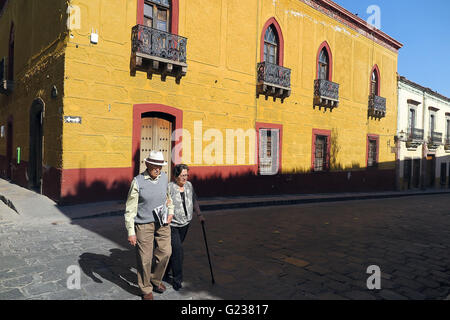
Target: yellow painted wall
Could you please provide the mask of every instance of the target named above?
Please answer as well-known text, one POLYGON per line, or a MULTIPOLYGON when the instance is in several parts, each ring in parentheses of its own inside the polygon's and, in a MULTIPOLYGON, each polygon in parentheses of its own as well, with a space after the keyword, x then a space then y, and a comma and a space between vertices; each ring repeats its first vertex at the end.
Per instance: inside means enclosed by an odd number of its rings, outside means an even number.
MULTIPOLYGON (((0 18, 0 57, 8 57, 9 35, 12 21, 15 27, 14 78, 14 91, 9 95, 0 95, 0 125, 5 126, 5 134, 8 117, 13 116, 13 158, 16 158, 16 148, 21 147, 21 159, 27 161, 29 157, 29 111, 35 99, 39 98, 45 103, 44 132, 43 164, 47 167, 62 167, 60 150, 62 129, 61 121, 62 99, 64 92, 64 49, 66 13, 66 1, 43 0, 35 1, 21 0, 9 1, 0 18), (59 92, 58 98, 51 98, 51 90, 55 84, 59 92)), ((0 138, 0 154, 6 156, 6 133, 4 138, 0 138)))
MULTIPOLYGON (((202 121, 203 131, 213 128, 218 129, 226 136, 225 129, 254 129, 256 121, 283 124, 283 171, 308 170, 311 164, 312 128, 332 130, 336 162, 339 167, 366 166, 366 134, 378 134, 380 138, 380 157, 381 167, 394 168, 395 155, 391 152, 396 126, 396 84, 397 54, 377 44, 360 34, 297 0, 249 0, 245 1, 233 0, 209 1, 206 6, 204 0, 180 0, 179 25, 178 34, 188 38, 187 55, 188 72, 178 85, 171 76, 164 83, 157 74, 150 81, 144 73, 138 71, 135 77, 130 76, 131 30, 136 23, 137 0, 72 0, 72 4, 81 7, 81 28, 70 32, 65 57, 64 115, 82 116, 82 125, 64 124, 63 165, 65 169, 77 168, 130 167, 132 159, 132 113, 134 104, 147 103, 163 104, 183 110, 183 127, 194 135, 194 121, 202 121), (285 43, 284 66, 292 69, 291 80, 292 94, 282 102, 262 97, 256 98, 256 65, 260 59, 260 39, 263 26, 270 17, 275 17, 281 26, 285 43), (333 56, 333 81, 340 84, 340 105, 332 112, 313 108, 313 88, 316 71, 316 56, 319 45, 325 40, 329 43, 333 56), (367 115, 370 72, 374 64, 378 64, 381 74, 381 96, 387 98, 387 116, 380 120, 368 120, 367 115), (95 45, 89 42, 91 29, 99 31, 99 43, 95 45)), ((194 163, 193 154, 191 159, 183 159, 187 164, 206 165, 194 163)), ((254 164, 254 159, 246 155, 247 164, 254 164)), ((188 139, 183 139, 184 149, 188 148, 188 139)), ((194 150, 194 142, 192 138, 190 150, 194 150)), ((204 149, 210 143, 203 142, 204 149)))

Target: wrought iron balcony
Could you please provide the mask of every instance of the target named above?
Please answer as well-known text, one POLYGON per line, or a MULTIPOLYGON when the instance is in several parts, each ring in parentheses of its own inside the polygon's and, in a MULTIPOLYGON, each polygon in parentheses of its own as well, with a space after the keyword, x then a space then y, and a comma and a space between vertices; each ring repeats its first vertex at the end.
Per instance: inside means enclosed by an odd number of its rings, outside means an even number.
POLYGON ((149 78, 154 74, 160 74, 164 82, 167 75, 176 77, 177 82, 187 73, 186 54, 187 38, 142 25, 137 25, 132 28, 132 46, 131 69, 131 74, 135 75, 137 69, 146 71, 149 78))
POLYGON ((408 128, 408 134, 406 143, 406 147, 415 149, 416 148, 423 143, 424 139, 424 131, 423 129, 413 128, 408 128))
POLYGON ((314 83, 314 104, 321 107, 325 107, 334 108, 338 106, 339 102, 339 84, 327 80, 321 79, 317 79, 314 83))
POLYGON ((431 149, 435 149, 441 145, 442 143, 442 133, 432 131, 430 134, 428 141, 428 148, 431 149))
POLYGON ((446 151, 450 151, 450 136, 447 136, 445 140, 445 143, 444 148, 446 151))
POLYGON ((266 100, 268 96, 272 96, 275 100, 278 96, 282 102, 285 98, 290 96, 291 91, 290 84, 290 80, 291 70, 287 68, 274 64, 266 62, 262 62, 257 64, 257 95, 261 94, 265 95, 266 100))
POLYGON ((369 96, 368 115, 372 117, 378 118, 382 118, 385 117, 386 113, 386 99, 382 97, 373 94, 369 96))
POLYGON ((13 91, 14 86, 14 82, 10 80, 7 79, 7 73, 8 75, 7 68, 7 62, 6 58, 4 58, 0 60, 0 94, 8 94, 13 91))
POLYGON ((412 140, 418 140, 423 141, 424 137, 424 131, 423 129, 413 128, 408 128, 408 140, 414 141, 412 140))

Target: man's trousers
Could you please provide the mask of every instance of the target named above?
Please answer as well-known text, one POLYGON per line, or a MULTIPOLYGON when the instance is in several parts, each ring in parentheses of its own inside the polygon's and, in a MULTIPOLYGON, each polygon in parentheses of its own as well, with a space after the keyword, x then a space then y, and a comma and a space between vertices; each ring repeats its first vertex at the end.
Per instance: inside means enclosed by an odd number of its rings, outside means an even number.
POLYGON ((146 295, 153 291, 153 286, 158 286, 161 282, 171 255, 171 234, 170 226, 164 226, 160 227, 158 223, 152 222, 153 223, 141 224, 136 224, 135 227, 137 243, 136 245, 137 261, 137 271, 138 285, 142 294, 146 295), (155 258, 155 263, 153 273, 152 272, 152 265, 153 255, 155 258))

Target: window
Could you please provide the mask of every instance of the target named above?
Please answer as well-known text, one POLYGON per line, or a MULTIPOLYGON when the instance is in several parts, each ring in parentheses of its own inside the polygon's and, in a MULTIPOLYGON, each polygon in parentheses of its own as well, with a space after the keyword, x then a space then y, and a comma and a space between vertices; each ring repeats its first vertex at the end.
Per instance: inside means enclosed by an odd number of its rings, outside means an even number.
POLYGON ((434 133, 435 129, 435 116, 434 114, 430 114, 430 125, 429 129, 430 133, 434 133))
POLYGON ((367 167, 369 168, 373 168, 378 166, 379 142, 379 137, 380 136, 371 134, 367 136, 367 167))
POLYGON ((370 167, 376 167, 377 165, 377 140, 373 139, 369 139, 368 152, 368 161, 367 166, 370 167))
POLYGON ((169 0, 154 0, 150 1, 144 1, 144 15, 143 24, 146 26, 163 31, 169 32, 170 21, 170 16, 171 16, 170 12, 171 8, 169 0))
POLYGON ((410 108, 409 111, 408 128, 408 134, 411 135, 412 135, 415 127, 416 119, 416 111, 414 108, 410 108))
POLYGON ((371 95, 378 95, 378 76, 376 70, 373 70, 371 77, 371 95))
POLYGON ((311 170, 314 172, 328 171, 330 167, 330 158, 331 136, 331 130, 313 129, 312 132, 312 140, 311 163, 311 170))
POLYGON ((274 175, 278 173, 280 160, 279 158, 280 140, 280 129, 259 129, 259 173, 262 175, 274 175))
POLYGON ((276 19, 273 17, 268 19, 264 25, 260 37, 260 62, 266 62, 278 65, 283 66, 284 45, 284 41, 282 31, 280 26, 276 19))
POLYGON ((273 25, 270 25, 266 30, 264 38, 264 61, 274 64, 278 64, 278 41, 276 33, 276 31, 273 25))
POLYGON ((328 78, 329 70, 329 59, 327 50, 324 48, 323 48, 320 53, 319 57, 318 68, 318 79, 329 80, 328 78))
POLYGON ((378 96, 380 95, 380 74, 379 69, 377 65, 374 65, 374 66, 370 75, 370 95, 373 96, 373 95, 378 96))
POLYGON ((328 136, 316 135, 315 140, 314 168, 314 171, 319 172, 321 171, 325 171, 328 167, 328 160, 327 162, 328 156, 328 136))
POLYGON ((450 144, 450 118, 447 118, 446 121, 446 144, 450 144))

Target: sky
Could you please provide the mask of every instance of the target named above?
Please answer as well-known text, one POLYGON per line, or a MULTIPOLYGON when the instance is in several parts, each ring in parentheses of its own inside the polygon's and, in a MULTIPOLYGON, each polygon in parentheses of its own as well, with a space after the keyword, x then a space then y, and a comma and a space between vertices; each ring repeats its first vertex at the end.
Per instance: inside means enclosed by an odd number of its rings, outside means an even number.
POLYGON ((450 78, 446 78, 450 73, 450 65, 447 61, 450 57, 450 0, 430 0, 426 1, 420 0, 333 0, 333 1, 366 21, 373 15, 373 11, 367 13, 368 6, 375 5, 380 8, 380 18, 381 26, 380 30, 402 43, 403 47, 399 50, 398 65, 398 73, 410 80, 450 98, 450 78))

